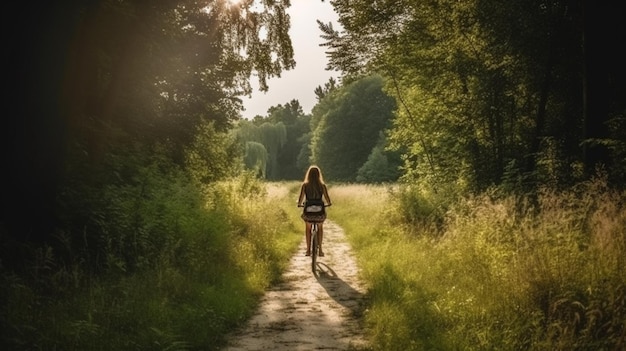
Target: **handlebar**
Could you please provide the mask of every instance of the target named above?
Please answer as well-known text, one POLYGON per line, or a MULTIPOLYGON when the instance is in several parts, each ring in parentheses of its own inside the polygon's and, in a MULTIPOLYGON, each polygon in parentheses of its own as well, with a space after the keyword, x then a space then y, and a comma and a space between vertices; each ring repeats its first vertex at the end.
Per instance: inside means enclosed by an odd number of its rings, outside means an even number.
MULTIPOLYGON (((322 204, 323 207, 330 207, 333 205, 331 204, 322 204)), ((297 207, 304 207, 304 205, 302 204, 298 204, 297 207)))

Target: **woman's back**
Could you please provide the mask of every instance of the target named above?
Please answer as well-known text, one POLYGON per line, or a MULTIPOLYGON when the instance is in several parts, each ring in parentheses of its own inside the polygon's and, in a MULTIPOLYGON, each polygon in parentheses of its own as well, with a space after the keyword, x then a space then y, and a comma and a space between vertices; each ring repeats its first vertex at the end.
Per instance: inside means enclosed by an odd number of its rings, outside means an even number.
POLYGON ((310 200, 321 200, 324 193, 323 186, 322 184, 317 184, 309 182, 304 184, 304 191, 307 199, 310 200))

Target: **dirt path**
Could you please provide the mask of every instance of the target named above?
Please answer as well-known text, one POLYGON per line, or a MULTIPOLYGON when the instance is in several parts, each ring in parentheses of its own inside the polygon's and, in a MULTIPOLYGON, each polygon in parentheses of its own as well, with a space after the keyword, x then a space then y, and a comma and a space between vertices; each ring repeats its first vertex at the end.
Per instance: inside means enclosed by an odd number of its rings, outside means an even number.
POLYGON ((304 235, 299 251, 291 260, 289 267, 283 276, 283 281, 266 292, 255 315, 250 319, 245 328, 229 336, 229 346, 223 350, 229 351, 246 350, 367 350, 367 343, 356 317, 362 313, 365 288, 358 278, 357 266, 342 229, 330 220, 324 224, 324 247, 325 257, 318 257, 318 275, 312 275, 310 257, 304 256, 304 235))

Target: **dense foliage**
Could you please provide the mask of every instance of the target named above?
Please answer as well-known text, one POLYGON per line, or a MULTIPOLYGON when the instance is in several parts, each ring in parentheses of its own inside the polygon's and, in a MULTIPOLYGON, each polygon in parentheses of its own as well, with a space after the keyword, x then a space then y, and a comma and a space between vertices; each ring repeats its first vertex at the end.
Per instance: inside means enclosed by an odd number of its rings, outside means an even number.
POLYGON ((329 67, 342 70, 348 78, 376 72, 385 76, 388 93, 395 98, 399 106, 390 139, 392 147, 404 149, 405 179, 422 182, 434 187, 453 186, 462 191, 484 189, 491 185, 514 181, 517 188, 545 184, 561 185, 574 183, 594 174, 599 165, 606 166, 612 183, 624 183, 623 159, 626 142, 622 131, 625 117, 626 75, 623 52, 617 50, 625 35, 623 12, 615 6, 588 1, 553 1, 531 0, 508 3, 500 1, 425 1, 413 0, 381 1, 337 0, 332 2, 344 31, 338 32, 330 25, 319 23, 328 45, 329 67))
POLYGON ((251 1, 161 1, 118 0, 64 1, 16 4, 9 19, 3 22, 4 33, 20 33, 7 37, 7 116, 2 133, 2 212, 0 216, 1 342, 8 349, 152 349, 155 342, 163 348, 187 348, 178 341, 181 333, 191 333, 203 324, 214 332, 181 338, 202 349, 216 341, 199 338, 215 336, 244 316, 241 311, 278 270, 282 254, 263 246, 273 241, 253 243, 232 233, 247 233, 238 208, 230 208, 228 199, 249 203, 260 189, 243 171, 242 147, 230 132, 242 109, 240 97, 250 92, 249 78, 253 72, 264 90, 267 79, 294 67, 286 0, 255 4, 251 1), (261 254, 271 262, 260 262, 257 283, 251 283, 249 273, 237 271, 239 262, 261 254), (240 289, 243 298, 228 310, 216 309, 223 296, 234 289, 240 289), (244 178, 243 192, 216 189, 220 183, 238 177, 244 178), (227 266, 233 275, 223 277, 227 266))
MULTIPOLYGON (((391 126, 391 119, 395 106, 394 100, 382 91, 382 78, 378 76, 370 76, 345 85, 328 94, 314 110, 311 145, 312 161, 320 166, 324 171, 325 175, 338 181, 352 182, 356 181, 359 169, 365 164, 372 151, 377 144, 381 134, 391 126)), ((396 179, 387 179, 391 181, 396 179)))
POLYGON ((48 3, 26 10, 32 17, 28 22, 10 22, 23 29, 23 35, 12 37, 10 43, 10 96, 15 97, 9 107, 12 113, 3 132, 4 166, 11 171, 3 173, 3 207, 2 220, 5 236, 18 241, 47 242, 57 230, 65 231, 76 240, 106 235, 107 229, 101 224, 109 219, 96 216, 110 206, 101 194, 109 187, 137 187, 140 191, 127 196, 143 196, 141 189, 143 167, 153 163, 167 180, 170 171, 190 172, 191 179, 204 184, 236 174, 240 169, 241 151, 236 141, 227 135, 241 108, 240 96, 250 91, 248 80, 252 71, 256 72, 264 89, 266 79, 294 66, 292 46, 288 36, 289 19, 285 12, 288 1, 268 2, 263 6, 252 6, 251 0, 234 4, 225 0, 218 0, 201 3, 194 1, 102 1, 48 3), (72 212, 77 207, 83 214, 72 212))
POLYGON ((372 75, 344 85, 337 85, 331 78, 324 88, 319 87, 315 90, 318 97, 318 103, 313 109, 311 115, 304 115, 297 100, 270 108, 266 117, 257 116, 251 121, 241 121, 236 125, 235 133, 245 149, 246 167, 254 171, 261 177, 271 180, 289 180, 300 179, 310 164, 318 164, 330 179, 349 182, 394 182, 399 178, 400 153, 386 150, 387 141, 386 134, 391 125, 391 121, 396 104, 394 100, 383 91, 383 79, 377 75, 372 75))
MULTIPOLYGON (((216 182, 202 192, 181 172, 169 172, 166 177, 159 169, 161 164, 153 163, 142 168, 142 182, 136 186, 106 186, 98 195, 103 207, 96 213, 89 213, 89 207, 66 209, 81 215, 94 217, 107 232, 96 238, 86 227, 81 241, 71 238, 71 233, 59 231, 50 245, 32 248, 31 259, 22 261, 21 275, 6 269, 0 270, 0 344, 4 350, 152 350, 157 349, 180 350, 219 350, 224 345, 226 333, 247 320, 264 290, 278 278, 301 239, 300 220, 292 206, 294 200, 272 195, 270 189, 249 174, 229 181, 216 182), (96 272, 84 263, 97 262, 100 271, 96 272)), ((89 189, 75 189, 77 194, 93 194, 89 189)), ((88 204, 94 199, 85 198, 83 204, 88 204)))
POLYGON ((299 152, 303 146, 302 135, 308 133, 309 128, 308 117, 304 115, 298 100, 292 100, 284 106, 280 104, 269 109, 267 117, 257 116, 251 121, 241 120, 236 126, 235 133, 242 144, 246 146, 245 156, 246 160, 246 167, 255 171, 260 177, 271 180, 282 179, 299 179, 308 165, 298 166, 297 161, 299 152))

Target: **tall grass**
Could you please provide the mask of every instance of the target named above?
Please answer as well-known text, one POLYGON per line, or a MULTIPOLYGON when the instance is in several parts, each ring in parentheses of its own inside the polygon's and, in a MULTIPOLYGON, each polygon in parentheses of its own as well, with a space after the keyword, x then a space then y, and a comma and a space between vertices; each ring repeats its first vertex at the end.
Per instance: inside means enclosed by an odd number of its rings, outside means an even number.
MULTIPOLYGON (((368 308, 363 318, 375 350, 622 350, 626 344, 626 209, 626 194, 608 189, 601 179, 562 192, 545 189, 534 199, 496 196, 493 192, 456 201, 420 189, 395 186, 329 185, 333 205, 328 217, 342 226, 356 251, 363 278, 368 286, 368 308)), ((157 183, 149 188, 152 201, 137 204, 119 195, 130 189, 114 189, 118 228, 135 228, 138 232, 111 232, 110 243, 102 253, 103 272, 90 271, 83 260, 88 259, 64 232, 57 233, 58 245, 32 248, 32 258, 19 273, 0 267, 0 320, 2 349, 119 350, 216 350, 223 346, 225 333, 248 319, 265 288, 276 281, 302 238, 303 227, 295 206, 298 182, 264 184, 245 176, 208 187, 201 194, 202 206, 197 206, 184 182, 157 183), (139 256, 129 260, 120 243, 125 239, 139 256), (127 216, 123 209, 134 208, 142 217, 127 216)))
MULTIPOLYGON (((146 189, 154 194, 153 201, 143 202, 134 210, 142 214, 140 232, 133 233, 123 232, 119 237, 134 238, 126 248, 140 254, 133 269, 128 266, 121 241, 112 242, 102 253, 106 268, 100 272, 93 272, 84 265, 85 256, 79 252, 59 253, 64 244, 33 248, 32 262, 24 262, 25 270, 19 273, 0 267, 0 296, 2 301, 0 319, 2 350, 156 350, 217 350, 224 342, 224 335, 250 316, 264 290, 279 277, 300 240, 300 224, 292 210, 294 201, 285 194, 268 193, 269 187, 246 175, 230 181, 214 184, 203 192, 204 205, 196 206, 183 183, 170 182, 146 189), (75 257, 73 261, 62 260, 61 256, 75 257)), ((58 233, 58 242, 65 242, 69 252, 75 247, 63 233, 58 233)), ((121 215, 117 220, 120 224, 124 219, 121 215)), ((119 208, 124 209, 124 203, 119 202, 119 208)))
POLYGON ((332 219, 343 226, 357 253, 363 276, 369 287, 369 307, 365 320, 374 350, 622 350, 626 345, 626 227, 625 193, 609 190, 602 180, 598 179, 565 191, 542 190, 536 202, 525 198, 503 197, 487 193, 437 207, 442 202, 426 193, 384 187, 352 185, 332 188, 333 203, 332 219), (435 215, 434 208, 447 208, 443 216, 435 215), (415 211, 413 215, 407 215, 407 208, 415 211), (407 206, 413 196, 416 202, 407 206))

